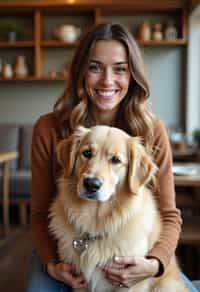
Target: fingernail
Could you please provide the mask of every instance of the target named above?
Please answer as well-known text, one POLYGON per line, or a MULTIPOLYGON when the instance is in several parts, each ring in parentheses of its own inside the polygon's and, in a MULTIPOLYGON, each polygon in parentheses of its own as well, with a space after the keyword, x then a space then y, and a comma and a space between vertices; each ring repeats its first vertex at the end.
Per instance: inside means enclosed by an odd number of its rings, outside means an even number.
POLYGON ((114 260, 115 258, 115 261, 120 261, 120 258, 117 256, 115 256, 114 260))

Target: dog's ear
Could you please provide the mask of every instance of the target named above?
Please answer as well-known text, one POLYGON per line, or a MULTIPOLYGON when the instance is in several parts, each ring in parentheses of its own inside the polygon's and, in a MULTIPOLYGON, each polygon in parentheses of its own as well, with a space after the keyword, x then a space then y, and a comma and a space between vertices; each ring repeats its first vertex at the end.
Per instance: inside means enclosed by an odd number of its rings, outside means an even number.
POLYGON ((60 142, 59 143, 56 148, 57 158, 58 161, 63 168, 64 170, 64 175, 67 176, 71 175, 73 172, 77 154, 77 152, 80 146, 81 142, 84 137, 90 130, 81 126, 79 126, 69 137, 65 139, 60 142))
POLYGON ((151 180, 154 184, 155 179, 155 175, 157 170, 157 168, 150 155, 149 156, 142 145, 141 140, 141 139, 137 137, 133 138, 130 138, 128 142, 129 163, 128 176, 129 187, 132 193, 137 194, 141 186, 147 185, 151 180))

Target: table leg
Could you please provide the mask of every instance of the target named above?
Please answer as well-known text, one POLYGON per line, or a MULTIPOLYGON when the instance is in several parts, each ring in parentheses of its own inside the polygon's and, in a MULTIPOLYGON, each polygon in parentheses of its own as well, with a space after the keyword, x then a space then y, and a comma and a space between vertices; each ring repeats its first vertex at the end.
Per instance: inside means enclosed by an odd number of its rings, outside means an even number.
POLYGON ((9 165, 8 161, 4 162, 3 161, 2 170, 2 181, 3 189, 2 193, 3 197, 3 224, 4 232, 6 236, 9 234, 10 227, 9 216, 9 165))

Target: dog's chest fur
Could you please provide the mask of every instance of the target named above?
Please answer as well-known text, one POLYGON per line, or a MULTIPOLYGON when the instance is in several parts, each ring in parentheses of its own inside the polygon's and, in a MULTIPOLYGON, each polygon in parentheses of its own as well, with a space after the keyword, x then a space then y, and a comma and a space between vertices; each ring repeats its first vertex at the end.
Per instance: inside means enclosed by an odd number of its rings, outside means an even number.
MULTIPOLYGON (((101 209, 101 205, 98 206, 98 214, 102 214, 102 218, 96 215, 97 205, 95 210, 92 209, 93 204, 88 208, 81 207, 77 206, 74 200, 66 199, 66 182, 63 182, 62 191, 52 206, 50 215, 51 217, 50 228, 58 241, 58 250, 61 260, 65 262, 73 262, 78 270, 82 272, 87 280, 91 285, 91 291, 98 291, 93 288, 98 286, 98 282, 106 282, 103 276, 101 269, 112 260, 113 256, 117 255, 122 256, 129 256, 133 255, 144 256, 152 246, 158 235, 160 229, 157 209, 150 191, 143 187, 135 199, 132 195, 127 202, 126 206, 114 207, 106 219, 107 211, 101 209), (75 251, 72 243, 74 239, 80 239, 84 232, 87 232, 94 236, 100 234, 103 238, 89 242, 89 248, 80 254, 75 251), (66 200, 67 204, 66 209, 63 203, 66 200), (155 229, 157 234, 153 236, 155 229)), ((108 282, 104 286, 108 286, 111 292, 112 287, 108 282)))

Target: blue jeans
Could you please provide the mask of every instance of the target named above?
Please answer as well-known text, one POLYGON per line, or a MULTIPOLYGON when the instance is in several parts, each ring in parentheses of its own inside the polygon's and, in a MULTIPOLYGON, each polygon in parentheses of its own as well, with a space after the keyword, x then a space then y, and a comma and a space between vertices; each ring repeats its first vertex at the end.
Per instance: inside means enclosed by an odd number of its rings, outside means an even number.
POLYGON ((187 287, 190 292, 198 292, 197 288, 193 285, 191 281, 182 273, 181 272, 181 276, 185 283, 187 287))
MULTIPOLYGON (((34 251, 31 257, 28 274, 27 277, 27 285, 25 291, 26 292, 47 292, 45 291, 52 292, 68 292, 72 291, 70 287, 56 280, 51 277, 45 272, 43 271, 43 267, 41 262, 35 251, 34 251)), ((198 292, 197 288, 195 288, 191 281, 182 273, 181 272, 181 277, 185 282, 190 292, 198 292)))
POLYGON ((27 277, 25 292, 69 292, 73 290, 70 287, 63 283, 54 279, 45 272, 44 272, 42 264, 38 256, 34 250, 30 259, 29 267, 27 277))

